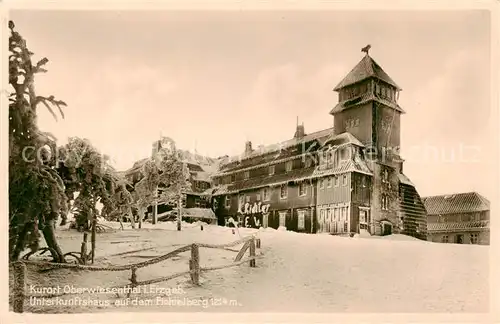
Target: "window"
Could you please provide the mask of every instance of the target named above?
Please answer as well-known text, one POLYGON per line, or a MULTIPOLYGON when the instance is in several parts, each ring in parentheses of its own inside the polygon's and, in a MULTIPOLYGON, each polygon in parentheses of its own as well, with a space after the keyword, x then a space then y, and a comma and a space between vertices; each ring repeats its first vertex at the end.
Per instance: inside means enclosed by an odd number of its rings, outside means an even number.
POLYGON ((288 172, 292 171, 293 167, 293 161, 287 161, 286 164, 286 172, 288 172))
POLYGON ((334 211, 334 220, 336 221, 340 220, 339 213, 340 209, 339 208, 335 208, 334 211))
POLYGON ((385 194, 383 194, 382 197, 382 202, 381 206, 382 210, 388 210, 388 196, 385 194))
POLYGON ((305 211, 303 210, 299 210, 298 213, 298 230, 304 230, 305 228, 305 211))
POLYGON ((385 97, 386 97, 386 88, 384 87, 382 87, 382 96, 385 97))
POLYGON ((235 181, 236 180, 236 176, 237 175, 233 174, 228 177, 229 183, 231 183, 235 181))
POLYGON ((320 179, 319 181, 320 187, 320 189, 323 189, 325 185, 325 180, 324 179, 320 179))
POLYGON ((226 196, 225 199, 225 205, 226 209, 229 209, 231 206, 231 198, 230 196, 226 196))
POLYGON ((343 185, 346 186, 347 184, 347 175, 343 175, 343 185))
POLYGON ((329 222, 333 221, 333 208, 329 208, 328 211, 328 220, 329 222))
POLYGON ((441 241, 443 243, 448 243, 448 235, 443 235, 441 241))
POLYGON ((470 220, 475 221, 479 221, 480 219, 480 215, 479 213, 475 213, 472 215, 472 219, 470 220))
POLYGON ((307 193, 307 187, 305 182, 301 182, 299 185, 299 196, 305 196, 307 193))
POLYGON ((334 177, 335 187, 338 187, 339 185, 339 180, 338 176, 336 176, 334 177))
POLYGON ((312 160, 308 158, 306 158, 305 163, 305 167, 308 168, 312 166, 312 160))
POLYGON ((200 200, 197 196, 195 199, 195 205, 196 207, 200 207, 200 200))
POLYGON ((327 180, 327 186, 328 188, 332 187, 332 177, 328 177, 327 180))
POLYGON ((388 182, 388 177, 389 175, 387 169, 385 169, 384 171, 383 169, 382 180, 383 183, 388 182))
POLYGON ((284 185, 281 185, 280 192, 280 198, 283 199, 287 198, 288 186, 286 184, 282 184, 284 185))
POLYGON ((367 211, 365 210, 360 210, 359 213, 359 223, 362 224, 366 224, 367 222, 367 216, 366 218, 367 211))
POLYGON ((478 244, 478 234, 476 233, 474 233, 470 235, 470 243, 473 244, 478 244))
POLYGON ((332 155, 330 151, 326 152, 326 162, 327 166, 330 166, 332 162, 332 155))
POLYGON ((269 190, 268 188, 264 188, 262 191, 263 200, 266 201, 268 201, 270 199, 269 194, 269 190))
POLYGON ((244 174, 244 179, 249 179, 250 175, 250 171, 245 171, 244 174))
POLYGON ((248 204, 250 201, 250 196, 246 195, 245 196, 245 200, 248 204))
POLYGON ((276 166, 272 165, 270 166, 269 167, 269 175, 273 175, 275 172, 275 167, 276 166))
POLYGON ((364 188, 366 187, 366 179, 363 177, 361 180, 361 187, 364 188))
POLYGON ((260 201, 261 199, 261 195, 258 191, 256 194, 256 201, 260 201))
POLYGON ((443 223, 446 222, 446 218, 444 216, 440 215, 438 217, 438 221, 439 223, 443 223))
POLYGON ((245 202, 245 197, 244 195, 240 195, 239 198, 239 206, 243 206, 245 202))

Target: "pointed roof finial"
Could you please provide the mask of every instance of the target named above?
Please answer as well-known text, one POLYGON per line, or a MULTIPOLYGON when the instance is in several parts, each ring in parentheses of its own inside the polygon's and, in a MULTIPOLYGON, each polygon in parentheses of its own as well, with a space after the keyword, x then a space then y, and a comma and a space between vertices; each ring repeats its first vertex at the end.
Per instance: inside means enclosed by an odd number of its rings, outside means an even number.
POLYGON ((367 56, 369 53, 370 48, 371 50, 371 46, 369 43, 368 45, 362 48, 361 51, 366 53, 367 56))

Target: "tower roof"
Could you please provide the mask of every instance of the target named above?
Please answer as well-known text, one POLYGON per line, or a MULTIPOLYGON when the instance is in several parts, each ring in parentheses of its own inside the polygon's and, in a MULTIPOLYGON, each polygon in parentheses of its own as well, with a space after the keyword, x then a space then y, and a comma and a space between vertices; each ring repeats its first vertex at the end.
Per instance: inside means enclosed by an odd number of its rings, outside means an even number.
POLYGON ((376 78, 389 84, 395 87, 399 90, 402 90, 375 61, 367 53, 363 58, 347 75, 334 89, 335 92, 347 86, 351 85, 369 78, 376 78))

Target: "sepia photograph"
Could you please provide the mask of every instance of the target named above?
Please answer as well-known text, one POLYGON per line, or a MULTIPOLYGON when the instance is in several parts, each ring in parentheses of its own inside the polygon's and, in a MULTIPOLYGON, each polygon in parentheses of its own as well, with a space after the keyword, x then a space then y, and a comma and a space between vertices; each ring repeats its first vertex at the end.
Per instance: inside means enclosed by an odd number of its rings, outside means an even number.
POLYGON ((487 314, 492 312, 490 247, 495 237, 490 225, 490 209, 498 195, 498 116, 494 98, 493 14, 489 9, 448 10, 361 10, 331 9, 327 10, 247 9, 181 10, 161 8, 9 8, 2 25, 6 80, 3 85, 2 110, 5 122, 5 137, 6 207, 8 214, 8 264, 4 265, 8 287, 8 312, 14 314, 65 314, 226 313, 234 313, 329 314, 409 313, 421 314, 487 314))

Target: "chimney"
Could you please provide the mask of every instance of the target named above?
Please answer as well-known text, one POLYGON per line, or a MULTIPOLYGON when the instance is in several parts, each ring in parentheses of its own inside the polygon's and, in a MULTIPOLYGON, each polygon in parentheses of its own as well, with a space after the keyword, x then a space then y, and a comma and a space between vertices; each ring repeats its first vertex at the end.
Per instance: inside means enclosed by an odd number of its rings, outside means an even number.
POLYGON ((304 137, 305 135, 305 130, 303 122, 301 125, 297 125, 296 131, 294 137, 295 138, 300 139, 304 137))
POLYGON ((250 141, 246 141, 245 146, 245 154, 249 154, 250 153, 253 151, 252 146, 252 142, 250 141))

